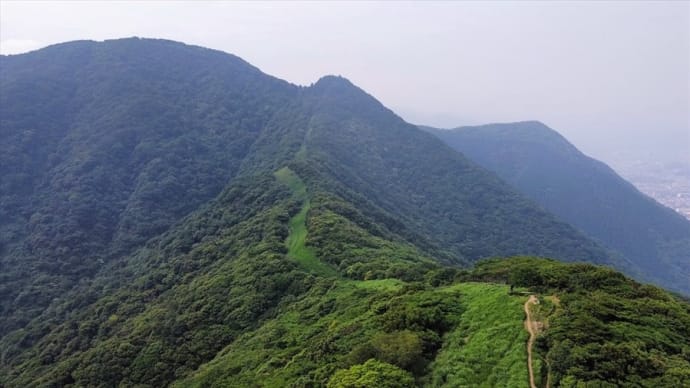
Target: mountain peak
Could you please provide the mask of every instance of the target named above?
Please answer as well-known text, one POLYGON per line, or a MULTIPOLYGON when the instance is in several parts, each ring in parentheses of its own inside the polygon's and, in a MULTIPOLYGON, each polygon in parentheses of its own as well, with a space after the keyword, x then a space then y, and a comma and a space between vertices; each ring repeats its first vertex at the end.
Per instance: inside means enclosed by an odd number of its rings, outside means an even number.
POLYGON ((344 77, 340 75, 325 75, 320 78, 313 86, 339 86, 352 87, 356 87, 351 81, 344 77))
POLYGON ((493 136, 498 139, 506 139, 523 143, 538 144, 548 144, 559 147, 560 151, 579 152, 569 141, 558 132, 539 121, 534 120, 508 123, 497 123, 475 126, 466 126, 456 128, 450 131, 462 132, 468 135, 475 135, 481 137, 489 135, 493 136))
POLYGON ((40 66, 44 68, 49 67, 74 69, 89 65, 98 64, 105 66, 110 66, 114 63, 134 65, 144 68, 154 66, 167 68, 177 65, 186 69, 207 68, 225 67, 236 71, 256 73, 261 71, 236 55, 225 52, 166 39, 134 37, 100 40, 78 40, 55 44, 24 54, 8 56, 2 56, 3 62, 9 66, 24 67, 25 63, 32 64, 36 61, 43 61, 40 66))
POLYGON ((307 88, 307 95, 311 98, 313 98, 316 105, 333 111, 348 112, 357 112, 367 115, 373 115, 385 111, 393 113, 386 108, 374 97, 342 76, 331 75, 327 75, 320 78, 318 81, 307 88))
POLYGON ((339 75, 327 75, 320 78, 317 82, 310 86, 311 89, 319 93, 326 93, 330 94, 333 93, 342 95, 343 94, 351 94, 368 95, 365 91, 355 85, 348 79, 339 75))
POLYGON ((502 123, 493 123, 474 126, 463 126, 452 129, 455 130, 481 130, 499 132, 509 132, 542 133, 557 134, 557 132, 538 120, 527 120, 523 121, 502 123))

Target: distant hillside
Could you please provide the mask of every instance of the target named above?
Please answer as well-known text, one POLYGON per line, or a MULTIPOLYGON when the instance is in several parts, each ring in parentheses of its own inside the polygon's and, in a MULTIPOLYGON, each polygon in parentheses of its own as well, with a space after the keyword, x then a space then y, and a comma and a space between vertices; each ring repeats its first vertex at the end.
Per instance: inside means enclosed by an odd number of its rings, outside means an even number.
POLYGON ((633 264, 631 275, 690 295, 690 222, 674 212, 641 193, 606 165, 583 154, 558 133, 538 122, 522 122, 507 124, 494 124, 475 127, 463 127, 452 130, 426 129, 479 164, 496 173, 546 209, 573 225, 602 244, 618 252, 633 264))

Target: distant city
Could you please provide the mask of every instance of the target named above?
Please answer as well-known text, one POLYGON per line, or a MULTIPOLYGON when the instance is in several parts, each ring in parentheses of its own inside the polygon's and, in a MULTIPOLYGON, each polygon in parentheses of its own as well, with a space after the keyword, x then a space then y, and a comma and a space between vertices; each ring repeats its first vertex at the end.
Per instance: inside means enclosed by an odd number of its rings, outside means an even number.
POLYGON ((662 204, 676 211, 690 220, 690 161, 684 162, 652 162, 640 159, 634 160, 620 158, 613 161, 612 166, 619 174, 632 183, 643 193, 653 198, 662 204))

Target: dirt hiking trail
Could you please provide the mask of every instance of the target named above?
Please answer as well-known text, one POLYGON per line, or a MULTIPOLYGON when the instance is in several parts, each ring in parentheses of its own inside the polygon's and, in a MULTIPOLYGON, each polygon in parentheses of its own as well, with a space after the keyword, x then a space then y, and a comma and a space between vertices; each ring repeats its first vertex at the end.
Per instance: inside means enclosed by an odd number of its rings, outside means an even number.
POLYGON ((524 309, 526 316, 524 323, 524 325, 530 336, 527 344, 528 362, 529 379, 530 383, 530 388, 536 388, 532 363, 532 350, 534 342, 536 337, 536 333, 535 322, 533 322, 529 308, 529 304, 537 304, 538 301, 535 295, 530 295, 529 299, 524 303, 524 309))

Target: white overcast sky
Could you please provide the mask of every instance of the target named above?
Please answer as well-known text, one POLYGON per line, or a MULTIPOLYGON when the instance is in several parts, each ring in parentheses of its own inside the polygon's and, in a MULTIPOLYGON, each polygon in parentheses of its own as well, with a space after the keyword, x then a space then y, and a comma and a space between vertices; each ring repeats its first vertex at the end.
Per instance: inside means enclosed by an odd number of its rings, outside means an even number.
POLYGON ((370 93, 410 122, 445 127, 493 122, 539 119, 559 131, 584 151, 606 161, 621 153, 642 156, 690 158, 690 2, 680 2, 411 2, 268 2, 264 3, 136 1, 106 2, 37 2, 0 0, 0 52, 7 54, 21 53, 55 43, 80 39, 99 40, 134 36, 164 38, 221 50, 238 55, 265 72, 297 84, 308 85, 327 73, 343 75, 370 93))

